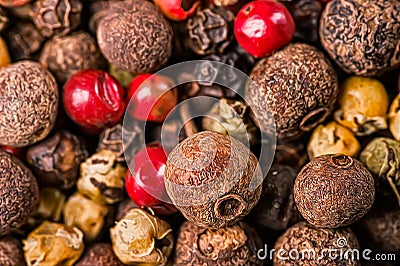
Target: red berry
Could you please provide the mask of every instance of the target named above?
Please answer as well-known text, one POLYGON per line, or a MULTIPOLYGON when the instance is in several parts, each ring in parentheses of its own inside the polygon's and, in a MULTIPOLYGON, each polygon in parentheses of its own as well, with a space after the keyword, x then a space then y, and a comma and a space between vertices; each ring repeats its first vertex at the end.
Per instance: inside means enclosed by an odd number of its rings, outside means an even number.
POLYGON ((130 100, 127 110, 133 117, 140 120, 156 122, 162 122, 167 116, 170 111, 175 107, 178 102, 178 94, 173 80, 165 76, 154 74, 140 74, 134 78, 129 86, 127 99, 130 100))
POLYGON ((126 175, 126 190, 131 199, 140 207, 150 207, 159 215, 167 215, 176 212, 177 210, 174 206, 161 200, 164 199, 169 200, 165 187, 164 180, 164 173, 167 157, 162 147, 158 144, 141 149, 133 158, 134 165, 133 172, 128 169, 126 175))
MULTIPOLYGON (((159 8, 166 17, 172 20, 177 21, 182 21, 194 15, 195 12, 200 5, 202 1, 197 1, 193 3, 191 7, 187 10, 185 10, 182 6, 182 0, 154 0, 154 4, 159 8)), ((189 0, 184 0, 187 1, 189 0)))
POLYGON ((100 132, 106 127, 110 127, 116 124, 121 118, 124 113, 125 105, 123 97, 124 95, 124 89, 111 75, 103 71, 97 70, 84 70, 73 75, 65 84, 63 90, 63 102, 65 111, 72 120, 83 128, 89 133, 96 133, 100 132))
POLYGON ((276 1, 264 0, 260 0, 251 2, 243 6, 236 16, 234 27, 235 36, 240 45, 248 52, 254 56, 259 58, 267 56, 271 54, 275 51, 289 43, 293 39, 295 32, 295 23, 290 13, 284 5, 276 1))

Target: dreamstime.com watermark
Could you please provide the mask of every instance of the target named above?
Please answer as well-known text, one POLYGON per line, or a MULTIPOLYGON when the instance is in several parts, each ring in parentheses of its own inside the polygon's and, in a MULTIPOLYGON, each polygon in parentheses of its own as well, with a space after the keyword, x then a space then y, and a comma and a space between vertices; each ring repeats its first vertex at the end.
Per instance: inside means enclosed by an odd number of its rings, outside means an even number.
POLYGON ((304 260, 315 261, 320 261, 328 259, 334 261, 358 261, 362 260, 367 261, 396 261, 396 254, 392 253, 375 253, 370 249, 358 249, 349 247, 346 238, 338 238, 334 246, 330 248, 326 248, 319 250, 307 248, 303 249, 297 248, 287 250, 282 248, 278 250, 273 249, 269 250, 267 245, 265 244, 263 248, 259 249, 256 256, 261 260, 267 260, 265 259, 273 260, 276 256, 275 260, 288 261, 300 261, 304 260))

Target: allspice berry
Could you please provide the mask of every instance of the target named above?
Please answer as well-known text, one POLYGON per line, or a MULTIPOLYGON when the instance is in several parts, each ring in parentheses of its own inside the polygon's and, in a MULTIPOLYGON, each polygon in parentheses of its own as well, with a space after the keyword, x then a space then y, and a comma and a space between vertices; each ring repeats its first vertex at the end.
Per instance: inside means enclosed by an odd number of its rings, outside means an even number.
POLYGON ((248 214, 257 203, 261 194, 262 175, 257 159, 245 145, 232 137, 211 131, 204 131, 187 138, 174 148, 169 154, 164 175, 167 192, 172 201, 188 220, 199 226, 210 228, 219 228, 233 224, 248 214))
POLYGON ((0 144, 19 147, 29 145, 45 138, 52 128, 55 122, 57 114, 59 97, 58 92, 58 87, 55 78, 44 68, 38 63, 31 61, 21 61, 0 69, 0 144))
POLYGON ((120 69, 135 73, 142 73, 153 72, 157 70, 165 64, 170 56, 172 49, 172 40, 173 34, 172 27, 159 10, 150 1, 140 0, 129 0, 124 2, 124 5, 117 6, 107 15, 101 19, 97 28, 97 39, 99 47, 101 51, 109 63, 120 69))
POLYGON ((353 232, 349 228, 335 229, 320 229, 308 224, 305 222, 299 222, 285 231, 277 240, 274 247, 275 250, 273 260, 274 266, 293 265, 308 265, 312 266, 327 265, 360 265, 357 256, 353 251, 359 248, 359 243, 353 232))
POLYGON ((338 94, 338 84, 336 74, 331 64, 323 54, 311 45, 296 43, 287 46, 269 57, 265 58, 258 62, 251 72, 250 77, 254 82, 250 82, 246 88, 245 94, 246 98, 246 103, 252 108, 255 118, 255 122, 259 124, 260 130, 267 134, 276 134, 278 139, 286 140, 299 138, 305 132, 312 130, 320 123, 325 120, 332 110, 338 94))
POLYGON ((251 266, 264 265, 262 260, 257 257, 257 252, 262 246, 261 240, 256 231, 246 224, 241 222, 235 225, 230 226, 217 229, 211 229, 203 228, 189 222, 185 222, 181 227, 178 235, 174 259, 174 265, 180 266, 193 265, 206 265, 210 266, 217 265, 247 265, 251 266))
POLYGON ((0 265, 5 266, 11 266, 16 265, 21 266, 25 265, 25 261, 20 241, 16 238, 9 236, 0 239, 0 265))
POLYGON ((341 154, 323 155, 313 158, 300 172, 295 180, 294 189, 294 198, 298 209, 304 218, 311 224, 319 228, 335 228, 349 225, 357 221, 367 213, 373 204, 375 197, 374 177, 362 163, 352 157, 341 154))
POLYGON ((57 36, 46 42, 42 50, 39 62, 52 72, 59 82, 63 83, 72 75, 82 70, 91 69, 101 69, 105 68, 106 63, 99 50, 97 47, 96 41, 87 32, 79 31, 66 36, 57 36))
POLYGON ((400 64, 400 2, 397 0, 332 0, 326 6, 321 16, 319 30, 320 39, 323 47, 338 65, 346 72, 364 76, 371 76, 380 74, 400 64))
POLYGON ((107 243, 96 243, 86 249, 85 253, 75 266, 95 266, 93 265, 100 266, 123 266, 123 265, 115 255, 112 249, 112 248, 111 244, 107 243))
POLYGON ((14 229, 16 229, 25 223, 27 219, 37 206, 39 198, 39 190, 37 182, 35 178, 27 167, 17 159, 11 155, 0 149, 0 199, 2 199, 0 202, 0 236, 7 235, 14 229))

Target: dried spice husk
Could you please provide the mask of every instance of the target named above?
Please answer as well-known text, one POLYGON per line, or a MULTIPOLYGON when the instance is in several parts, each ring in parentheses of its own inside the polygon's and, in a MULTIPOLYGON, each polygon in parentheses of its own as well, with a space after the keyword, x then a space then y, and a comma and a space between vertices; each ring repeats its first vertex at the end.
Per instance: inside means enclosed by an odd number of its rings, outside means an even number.
POLYGON ((59 265, 72 266, 79 258, 84 251, 83 234, 79 229, 75 227, 71 228, 61 224, 45 221, 38 227, 31 232, 23 242, 23 247, 25 259, 28 266, 43 265, 59 265))
MULTIPOLYGON (((389 127, 390 131, 394 138, 398 141, 400 141, 400 94, 398 94, 395 98, 390 106, 388 113, 389 127)), ((400 88, 400 75, 399 77, 399 90, 400 88)))
POLYGON ((258 203, 251 213, 252 219, 257 225, 275 230, 282 230, 286 229, 291 225, 301 220, 301 216, 296 207, 293 196, 293 189, 294 181, 297 175, 297 171, 295 169, 285 165, 273 164, 263 182, 263 191, 258 203))
POLYGON ((233 39, 233 28, 234 14, 228 10, 222 7, 213 7, 202 9, 197 9, 196 13, 193 17, 189 18, 186 24, 186 28, 189 34, 189 45, 192 50, 199 55, 218 54, 223 54, 225 50, 231 43, 233 39))
POLYGON ((346 79, 342 84, 341 93, 339 96, 338 101, 341 108, 334 113, 334 118, 336 122, 350 129, 358 136, 363 136, 370 135, 376 131, 386 129, 387 127, 386 115, 389 104, 389 98, 386 90, 383 84, 376 79, 353 76, 346 79))
POLYGON ((359 249, 359 244, 357 239, 353 232, 349 228, 335 229, 320 229, 308 224, 305 222, 299 222, 285 231, 276 242, 274 248, 278 252, 274 252, 273 264, 277 266, 282 265, 308 265, 312 266, 327 265, 361 265, 353 251, 359 249), (341 256, 339 254, 347 254, 347 258, 345 255, 341 256), (293 250, 297 251, 295 254, 293 250))
POLYGON ((6 43, 3 39, 3 38, 0 37, 0 68, 7 65, 11 63, 11 61, 8 50, 6 43))
POLYGON ((281 50, 268 57, 261 60, 256 64, 249 77, 254 81, 247 84, 245 94, 246 103, 250 106, 254 113, 254 120, 265 134, 270 135, 275 135, 280 140, 290 141, 299 138, 306 132, 313 130, 316 126, 327 118, 333 109, 336 98, 339 92, 336 74, 332 66, 323 53, 319 51, 313 46, 306 44, 297 43, 295 44, 290 44, 281 50))
POLYGON ((355 222, 365 215, 372 206, 375 199, 375 193, 374 178, 367 168, 360 162, 352 157, 341 154, 323 155, 313 158, 300 172, 296 178, 294 186, 294 197, 298 210, 307 221, 316 227, 323 228, 336 228, 349 225, 355 222))
POLYGON ((241 222, 235 225, 217 229, 208 229, 196 226, 194 223, 186 222, 180 227, 178 236, 174 259, 174 265, 248 265, 250 266, 263 265, 263 261, 257 257, 257 251, 261 248, 262 242, 255 230, 245 223, 241 222))
POLYGON ((2 199, 0 202, 0 236, 6 235, 23 225, 27 220, 31 213, 34 211, 38 204, 39 198, 39 188, 36 180, 29 169, 20 161, 11 155, 0 149, 0 199, 2 199))
POLYGON ((331 57, 344 71, 358 75, 367 76, 373 76, 378 75, 392 68, 396 68, 400 63, 400 2, 396 0, 331 0, 326 6, 321 16, 319 27, 319 33, 322 45, 331 57))
POLYGON ((100 266, 123 266, 123 265, 115 255, 112 249, 112 248, 111 244, 107 243, 97 243, 87 248, 84 254, 81 259, 77 262, 76 266, 95 266, 93 265, 100 266))
POLYGON ((151 265, 166 265, 168 259, 172 252, 174 241, 171 227, 168 223, 138 208, 133 208, 127 212, 127 213, 114 227, 110 229, 111 239, 114 253, 122 263, 129 265, 136 265, 140 264, 151 265))
POLYGON ((16 238, 9 236, 5 237, 0 239, 0 265, 5 266, 11 266, 15 265, 22 266, 26 266, 25 261, 22 249, 21 242, 16 238))
POLYGON ((377 183, 378 187, 384 192, 388 192, 388 185, 395 195, 400 206, 400 143, 394 140, 389 138, 380 137, 378 138, 374 138, 363 150, 360 155, 360 161, 364 163, 371 172, 376 178, 377 183))
POLYGON ((322 155, 327 154, 331 154, 340 153, 354 157, 356 157, 360 151, 361 147, 357 139, 354 135, 352 131, 333 121, 325 125, 319 125, 313 132, 309 140, 307 147, 308 155, 310 159, 322 155))
POLYGON ((57 133, 52 137, 29 148, 26 155, 27 162, 31 166, 39 181, 44 186, 51 186, 63 190, 69 189, 73 187, 77 181, 79 168, 80 164, 87 158, 88 153, 83 145, 76 135, 64 130, 57 133))
POLYGON ((219 228, 231 225, 246 216, 257 203, 260 197, 262 178, 261 171, 256 158, 244 144, 233 138, 217 132, 204 131, 187 138, 174 148, 169 154, 164 175, 167 192, 173 203, 188 220, 199 226, 211 228, 219 228))
POLYGON ((101 150, 90 157, 84 162, 81 165, 80 177, 77 183, 77 187, 78 191, 92 200, 100 204, 113 204, 122 200, 124 196, 124 184, 126 169, 122 164, 116 162, 117 157, 114 152, 107 150, 101 150))
POLYGON ((79 193, 76 193, 69 197, 65 205, 63 211, 64 223, 68 226, 73 227, 75 226, 81 230, 84 234, 85 241, 90 242, 97 240, 104 228, 107 223, 107 220, 113 212, 110 206, 101 205, 85 197, 79 193))
POLYGON ((250 111, 248 107, 242 101, 230 100, 223 98, 212 106, 208 113, 206 113, 202 121, 203 129, 218 132, 232 136, 246 145, 253 145, 258 142, 257 137, 258 132, 257 128, 253 122, 250 117, 250 111))
POLYGON ((32 9, 30 13, 32 20, 42 36, 49 38, 53 36, 64 36, 71 32, 78 27, 81 21, 81 15, 83 6, 80 0, 43 0, 34 2, 32 9))

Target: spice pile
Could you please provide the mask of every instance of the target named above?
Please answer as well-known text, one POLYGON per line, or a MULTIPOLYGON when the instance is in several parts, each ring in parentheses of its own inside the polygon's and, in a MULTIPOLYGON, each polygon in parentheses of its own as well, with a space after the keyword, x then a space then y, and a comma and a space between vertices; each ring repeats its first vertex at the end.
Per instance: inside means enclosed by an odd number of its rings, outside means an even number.
POLYGON ((390 265, 398 265, 400 254, 400 3, 396 0, 202 0, 0 0, 0 265, 362 265, 378 255, 390 265), (169 76, 157 71, 189 60, 197 60, 169 76), (253 80, 242 79, 245 74, 253 80))

